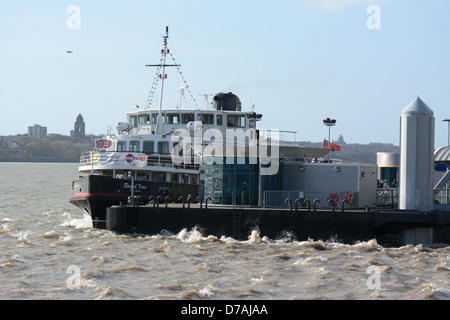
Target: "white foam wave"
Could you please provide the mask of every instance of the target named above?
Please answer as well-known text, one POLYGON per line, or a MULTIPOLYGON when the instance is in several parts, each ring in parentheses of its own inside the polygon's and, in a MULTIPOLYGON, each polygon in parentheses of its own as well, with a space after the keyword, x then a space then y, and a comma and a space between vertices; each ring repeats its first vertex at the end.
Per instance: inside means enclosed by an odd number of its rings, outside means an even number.
POLYGON ((326 258, 320 255, 316 255, 314 256, 309 256, 305 258, 301 258, 297 259, 294 263, 291 264, 294 266, 305 266, 310 265, 317 262, 326 262, 327 260, 326 258))
POLYGON ((203 239, 203 235, 196 227, 189 231, 185 228, 180 231, 176 236, 177 239, 187 243, 197 243, 202 241, 203 239))
POLYGON ((20 231, 13 235, 15 237, 17 237, 17 241, 22 244, 23 243, 27 243, 28 241, 28 239, 29 231, 27 230, 23 231, 20 231))
MULTIPOLYGON (((249 236, 247 242, 251 244, 262 243, 263 241, 260 236, 260 234, 259 230, 253 230, 249 236)), ((265 240, 267 241, 267 237, 265 240)))
POLYGON ((47 239, 55 239, 59 238, 62 234, 54 230, 50 230, 40 235, 39 237, 47 239))
POLYGON ((77 229, 87 229, 92 227, 92 220, 90 215, 86 214, 84 214, 82 218, 74 218, 70 216, 70 214, 66 213, 66 212, 62 215, 67 217, 66 220, 59 226, 66 227, 73 227, 77 229))
POLYGON ((200 296, 204 297, 208 297, 209 298, 213 296, 214 295, 214 291, 215 289, 212 285, 208 284, 206 286, 198 291, 200 296))
POLYGON ((124 291, 119 288, 111 288, 109 287, 104 289, 101 293, 96 299, 97 300, 118 300, 135 298, 124 291))
POLYGON ((9 232, 10 230, 7 224, 3 224, 2 226, 1 224, 0 230, 0 234, 9 232))
POLYGON ((231 237, 222 236, 220 239, 220 241, 229 244, 227 243, 231 243, 238 242, 238 241, 231 237))
POLYGON ((201 230, 200 230, 196 227, 195 227, 189 231, 185 228, 180 231, 176 236, 177 239, 183 241, 181 242, 190 243, 199 243, 205 241, 220 241, 217 237, 213 235, 208 235, 206 238, 203 234, 201 230))
POLYGON ((264 279, 261 277, 252 277, 250 280, 251 283, 253 284, 257 284, 261 283, 264 279))
POLYGON ((370 250, 379 250, 383 249, 383 247, 377 243, 376 239, 371 239, 373 240, 357 242, 353 246, 354 248, 370 250))

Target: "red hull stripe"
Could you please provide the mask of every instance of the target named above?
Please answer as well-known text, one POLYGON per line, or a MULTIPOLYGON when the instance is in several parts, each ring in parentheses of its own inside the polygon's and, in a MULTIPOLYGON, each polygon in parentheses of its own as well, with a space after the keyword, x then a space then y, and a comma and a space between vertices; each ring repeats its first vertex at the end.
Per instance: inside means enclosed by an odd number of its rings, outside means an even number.
POLYGON ((74 194, 73 193, 72 198, 89 197, 128 197, 132 195, 127 194, 122 194, 104 193, 77 193, 79 194, 74 194))

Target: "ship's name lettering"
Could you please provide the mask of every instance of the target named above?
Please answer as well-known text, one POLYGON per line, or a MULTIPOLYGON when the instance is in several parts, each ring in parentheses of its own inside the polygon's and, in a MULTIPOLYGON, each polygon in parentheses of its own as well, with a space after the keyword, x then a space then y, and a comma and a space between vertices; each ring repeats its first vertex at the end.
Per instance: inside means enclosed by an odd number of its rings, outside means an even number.
MULTIPOLYGON (((134 189, 145 190, 147 189, 147 186, 145 185, 140 184, 138 183, 139 184, 134 184, 134 189)), ((128 183, 124 183, 124 188, 129 189, 131 189, 131 185, 128 183)))

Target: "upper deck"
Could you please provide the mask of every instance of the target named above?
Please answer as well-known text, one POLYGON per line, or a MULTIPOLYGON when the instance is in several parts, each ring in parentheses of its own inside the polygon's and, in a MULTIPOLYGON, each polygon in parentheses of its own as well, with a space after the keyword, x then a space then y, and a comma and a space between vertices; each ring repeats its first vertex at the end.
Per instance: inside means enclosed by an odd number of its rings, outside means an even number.
POLYGON ((147 134, 170 135, 176 130, 185 129, 189 129, 190 124, 196 122, 201 123, 204 130, 212 128, 218 129, 224 133, 226 129, 235 129, 239 128, 244 130, 256 128, 256 121, 261 117, 254 112, 211 110, 190 110, 168 109, 162 110, 140 110, 127 113, 127 122, 131 125, 131 134, 147 134))

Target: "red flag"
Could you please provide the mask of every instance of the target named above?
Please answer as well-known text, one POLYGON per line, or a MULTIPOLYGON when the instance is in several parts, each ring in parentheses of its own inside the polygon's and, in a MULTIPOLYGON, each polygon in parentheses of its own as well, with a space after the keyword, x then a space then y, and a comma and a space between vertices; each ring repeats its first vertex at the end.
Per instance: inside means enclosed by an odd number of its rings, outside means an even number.
POLYGON ((333 143, 330 143, 328 140, 324 139, 323 145, 323 149, 331 149, 333 151, 340 151, 340 147, 337 145, 333 143))
POLYGON ((331 147, 332 151, 340 151, 340 147, 337 145, 333 143, 331 143, 330 149, 331 147))

